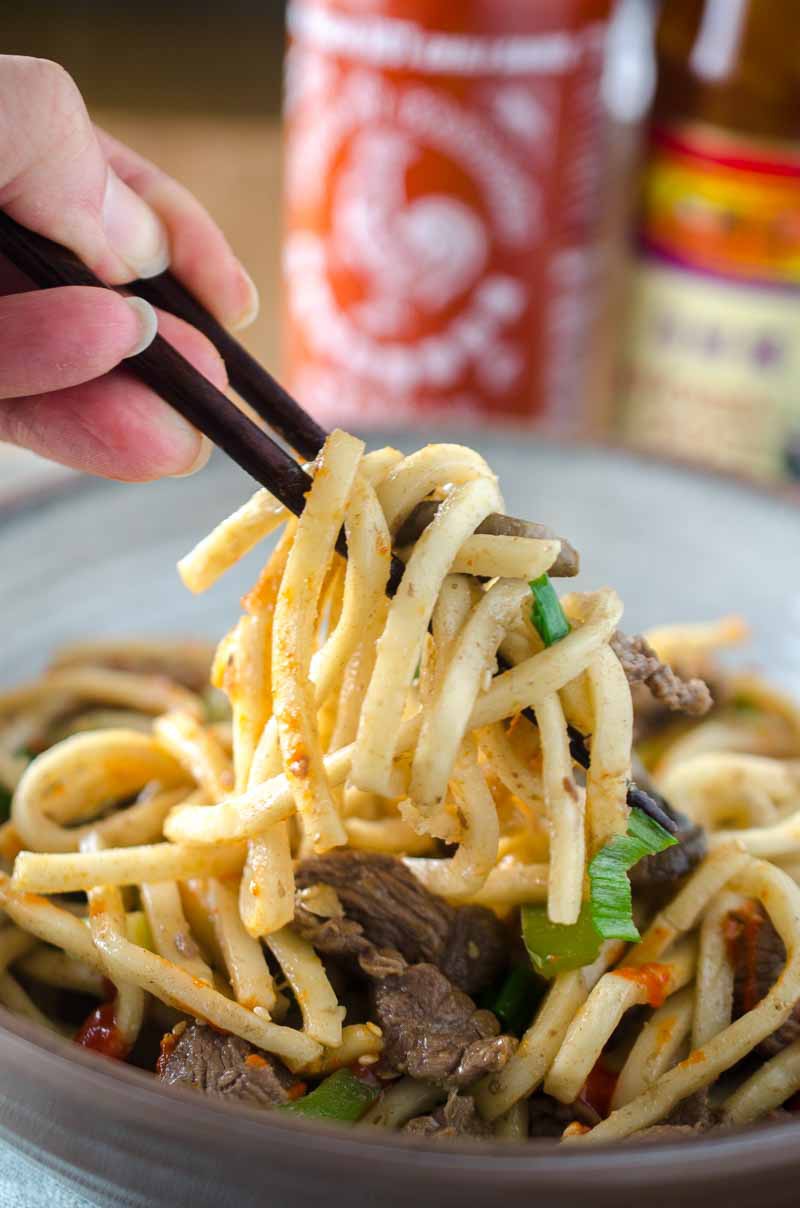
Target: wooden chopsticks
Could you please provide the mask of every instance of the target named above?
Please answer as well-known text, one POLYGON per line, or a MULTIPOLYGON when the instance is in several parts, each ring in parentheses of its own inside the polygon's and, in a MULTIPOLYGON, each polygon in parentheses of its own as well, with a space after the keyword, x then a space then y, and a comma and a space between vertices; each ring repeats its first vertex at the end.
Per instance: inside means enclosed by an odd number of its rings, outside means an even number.
MULTIPOLYGON (((194 425, 250 475, 269 490, 295 515, 301 514, 312 481, 300 464, 196 369, 164 338, 158 334, 146 350, 125 362, 125 366, 194 425)), ((127 289, 200 329, 216 347, 225 363, 231 385, 290 447, 309 460, 318 455, 327 434, 280 385, 197 300, 168 271, 155 278, 133 282, 127 289)), ((112 289, 67 249, 23 227, 0 210, 0 250, 40 288, 81 285, 112 289)), ((545 530, 504 516, 489 516, 480 531, 518 533, 520 527, 537 529, 535 536, 553 535, 545 530)), ((551 573, 570 576, 577 573, 578 558, 571 546, 562 540, 562 555, 551 573)), ((394 553, 387 592, 393 596, 402 577, 405 563, 394 553)), ((437 504, 420 504, 411 520, 423 528, 433 517, 437 504)), ((346 542, 342 532, 336 547, 346 557, 346 542)))
MULTIPOLYGON (((209 438, 263 486, 267 487, 290 511, 299 516, 312 481, 300 464, 196 369, 165 339, 158 334, 147 349, 124 362, 126 367, 209 438)), ((0 210, 0 251, 40 288, 82 285, 111 289, 69 250, 25 228, 0 210)), ((290 441, 290 432, 302 437, 306 456, 315 457, 326 436, 268 374, 249 358, 258 371, 259 388, 263 390, 265 378, 271 384, 278 423, 271 412, 266 418, 290 441)), ((216 326, 225 337, 227 333, 192 299, 193 309, 205 316, 199 327, 215 330, 212 339, 217 342, 216 326)), ((251 367, 250 379, 256 379, 251 367)))
MULTIPOLYGON (((164 338, 157 335, 145 351, 125 361, 125 366, 271 492, 295 515, 301 515, 312 480, 300 464, 196 369, 164 338)), ((317 455, 327 435, 285 390, 169 272, 155 278, 133 283, 134 291, 155 305, 192 323, 210 339, 223 357, 232 386, 291 446, 310 461, 317 455)), ((40 288, 80 285, 111 289, 69 250, 23 227, 0 209, 0 251, 40 288)), ((650 795, 631 782, 628 793, 629 804, 638 806, 668 829, 676 830, 674 822, 650 795)), ((586 766, 589 759, 584 736, 570 726, 570 743, 573 759, 586 766)), ((386 593, 393 595, 403 575, 404 563, 394 554, 386 593)), ((570 546, 562 574, 572 575, 577 572, 577 557, 570 546)), ((342 532, 336 547, 346 556, 346 544, 342 532)), ((525 713, 536 724, 532 710, 526 708, 525 713)))
POLYGON ((185 320, 205 334, 218 350, 226 366, 231 386, 287 443, 307 460, 314 460, 324 443, 327 433, 284 389, 268 371, 238 342, 234 336, 205 309, 168 270, 157 277, 136 281, 135 292, 152 304, 185 320))

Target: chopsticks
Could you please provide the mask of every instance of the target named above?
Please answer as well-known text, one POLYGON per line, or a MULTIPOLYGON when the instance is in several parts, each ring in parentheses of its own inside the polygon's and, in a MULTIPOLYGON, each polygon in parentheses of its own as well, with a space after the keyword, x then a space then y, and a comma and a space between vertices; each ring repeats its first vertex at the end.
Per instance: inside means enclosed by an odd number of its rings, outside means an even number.
MULTIPOLYGON (((158 334, 146 350, 125 362, 125 366, 280 500, 295 516, 301 514, 312 480, 299 463, 184 358, 169 342, 158 334)), ((0 251, 40 288, 79 285, 111 289, 69 250, 24 227, 0 210, 0 251)), ((248 382, 258 381, 261 390, 269 383, 279 422, 274 422, 272 410, 267 417, 276 428, 301 439, 306 456, 316 456, 326 435, 251 357, 251 364, 248 382)), ((193 298, 191 309, 205 316, 199 326, 216 331, 231 339, 193 298)), ((136 282, 135 291, 144 283, 136 282)), ((237 345, 240 354, 248 355, 237 345)))
MULTIPOLYGON (((274 494, 288 510, 299 516, 313 481, 293 457, 242 412, 167 341, 158 334, 147 349, 124 363, 134 374, 232 458, 245 471, 274 494)), ((152 303, 188 321, 202 331, 216 346, 224 360, 232 386, 290 445, 309 460, 316 456, 326 439, 326 432, 169 272, 156 278, 134 282, 131 288, 152 303)), ((80 285, 111 289, 68 249, 24 227, 0 209, 0 251, 40 288, 80 285)), ((676 829, 673 821, 653 798, 631 781, 627 799, 669 829, 676 829)), ((570 745, 573 758, 585 767, 589 761, 584 736, 570 726, 570 745)), ((403 575, 404 563, 394 554, 386 593, 393 595, 403 575)), ((342 532, 336 547, 346 556, 346 543, 342 532)), ((528 708, 523 712, 536 724, 535 714, 528 708)), ((576 574, 577 565, 561 573, 576 574)))
POLYGON ((285 390, 275 379, 201 303, 168 271, 156 277, 135 282, 135 292, 152 304, 185 320, 205 334, 218 350, 226 366, 231 386, 286 442, 307 460, 313 460, 323 446, 327 433, 285 390))
MULTIPOLYGON (((292 457, 195 368, 164 338, 158 334, 146 350, 126 360, 125 366, 271 492, 295 515, 301 514, 312 479, 292 457)), ((316 458, 328 434, 194 297, 168 271, 153 279, 134 281, 127 289, 198 328, 209 338, 223 358, 232 386, 286 442, 309 460, 316 458)), ((0 250, 40 288, 81 285, 111 289, 68 249, 27 229, 0 210, 0 250)), ((571 575, 577 572, 577 554, 562 538, 562 554, 550 573, 571 575)), ((404 572, 404 562, 394 553, 387 589, 389 596, 395 593, 404 572)), ((498 530, 493 524, 521 526, 514 518, 490 516, 479 531, 509 531, 507 527, 498 530)), ((435 514, 421 503, 416 510, 421 531, 435 514)), ((342 532, 336 547, 346 557, 346 541, 342 532)), ((536 525, 536 536, 553 535, 536 525)))

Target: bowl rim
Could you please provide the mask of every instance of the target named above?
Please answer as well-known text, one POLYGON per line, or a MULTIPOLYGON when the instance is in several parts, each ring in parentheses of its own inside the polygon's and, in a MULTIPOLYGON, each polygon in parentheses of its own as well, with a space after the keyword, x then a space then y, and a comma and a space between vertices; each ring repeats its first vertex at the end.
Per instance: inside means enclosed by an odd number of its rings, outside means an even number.
MULTIPOLYGON (((181 1130, 188 1136, 204 1122, 218 1130, 221 1118, 227 1119, 230 1132, 244 1145, 263 1145, 270 1140, 297 1151, 299 1160, 313 1138, 317 1155, 385 1166, 399 1163, 407 1169, 402 1156, 413 1152, 415 1173, 459 1181, 483 1176, 527 1179, 536 1174, 538 1188, 549 1179, 563 1191, 585 1191, 588 1178, 602 1177, 607 1188, 616 1184, 629 1191, 657 1174, 662 1183, 684 1184, 701 1175, 707 1179, 712 1163, 728 1164, 735 1155, 737 1173, 780 1175, 782 1170, 797 1169, 792 1147, 786 1143, 790 1135, 796 1139, 798 1127, 792 1120, 721 1132, 692 1141, 628 1141, 609 1145, 565 1148, 559 1141, 534 1141, 516 1147, 500 1141, 453 1140, 445 1147, 432 1141, 379 1129, 350 1131, 336 1126, 296 1118, 284 1120, 278 1114, 236 1104, 218 1103, 189 1089, 162 1086, 154 1074, 93 1054, 15 1014, 0 1005, 0 1035, 29 1052, 31 1061, 43 1058, 56 1063, 52 1079, 75 1072, 99 1096, 125 1085, 125 1110, 157 1113, 159 1125, 181 1130)), ((527 430, 525 434, 562 452, 598 453, 678 472, 682 476, 725 484, 800 513, 800 488, 754 481, 737 474, 606 441, 564 438, 527 430)), ((68 478, 0 510, 0 523, 14 525, 59 505, 62 500, 104 490, 119 484, 86 476, 68 478)), ((501 427, 490 430, 492 440, 512 439, 514 428, 501 427)), ((38 1159, 58 1168, 57 1160, 44 1148, 36 1150, 38 1159)), ((481 429, 460 433, 465 440, 480 439, 481 429)), ((14 1136, 12 1142, 26 1148, 21 1138, 14 1136)), ((434 428, 428 433, 433 441, 438 437, 434 428)), ((383 433, 371 432, 379 441, 383 433)))
MULTIPOLYGON (((166 1127, 192 1138, 205 1124, 218 1131, 221 1119, 227 1120, 228 1139, 249 1149, 275 1142, 285 1151, 297 1150, 298 1159, 308 1154, 308 1141, 313 1139, 315 1156, 385 1169, 387 1165, 408 1171, 407 1156, 414 1154, 414 1178, 454 1175, 460 1181, 488 1176, 526 1180, 535 1174, 540 1190, 549 1179, 564 1191, 585 1189, 588 1178, 603 1177, 605 1190, 614 1190, 614 1175, 621 1175, 619 1184, 629 1190, 658 1173, 663 1189, 665 1179, 681 1186, 702 1172, 705 1180, 716 1162, 723 1164, 717 1173, 729 1177, 729 1158, 735 1153, 737 1176, 765 1172, 773 1176, 785 1169, 797 1170, 796 1149, 785 1141, 798 1138, 795 1121, 776 1122, 675 1141, 626 1141, 594 1146, 565 1148, 558 1140, 533 1140, 521 1144, 453 1138, 445 1147, 433 1141, 378 1128, 359 1130, 297 1118, 283 1118, 273 1111, 220 1102, 187 1088, 163 1086, 152 1073, 96 1054, 9 1011, 0 1004, 0 1035, 9 1033, 28 1061, 46 1058, 55 1064, 52 1075, 80 1080, 100 1097, 125 1085, 124 1112, 157 1121, 160 1129, 166 1127)), ((48 1161, 48 1150, 37 1149, 38 1160, 48 1161)))

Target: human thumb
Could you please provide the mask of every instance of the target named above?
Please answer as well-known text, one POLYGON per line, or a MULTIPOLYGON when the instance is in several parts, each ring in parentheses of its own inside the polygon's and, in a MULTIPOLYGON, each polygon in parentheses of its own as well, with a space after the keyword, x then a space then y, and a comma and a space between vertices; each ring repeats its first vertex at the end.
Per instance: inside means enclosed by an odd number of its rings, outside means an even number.
POLYGON ((104 156, 78 88, 65 70, 51 61, 15 56, 0 56, 0 207, 25 226, 71 249, 99 276, 112 285, 163 272, 169 261, 167 235, 161 222, 152 209, 112 171, 104 156))

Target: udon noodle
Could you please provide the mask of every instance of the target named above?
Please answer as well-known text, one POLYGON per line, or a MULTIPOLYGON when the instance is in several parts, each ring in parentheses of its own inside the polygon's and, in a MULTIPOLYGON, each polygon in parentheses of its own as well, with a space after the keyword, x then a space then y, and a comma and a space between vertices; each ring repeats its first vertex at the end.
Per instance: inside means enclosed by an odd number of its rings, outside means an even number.
POLYGON ((564 631, 555 639, 531 620, 531 582, 564 568, 566 546, 539 528, 493 531, 487 520, 505 510, 497 481, 481 455, 457 445, 432 445, 408 456, 389 448, 366 454, 362 442, 337 430, 312 466, 313 484, 299 520, 262 489, 181 560, 179 572, 191 592, 207 591, 252 548, 281 530, 240 617, 214 653, 201 642, 87 641, 62 650, 43 677, 0 696, 0 784, 13 801, 1 837, 0 1002, 16 1013, 111 1056, 153 1066, 147 1038, 162 1037, 161 1075, 199 1020, 213 1027, 251 1071, 277 1073, 272 1105, 311 1104, 330 1078, 345 1070, 364 1092, 363 1108, 342 1118, 433 1135, 560 1136, 569 1146, 688 1132, 767 1119, 800 1089, 800 711, 756 675, 721 671, 716 653, 746 636, 736 619, 652 631, 646 657, 710 679, 715 705, 703 719, 667 712, 654 681, 670 669, 632 675, 618 645, 622 603, 611 587, 560 596, 564 631), (675 821, 685 863, 671 869, 657 848, 633 869, 633 911, 642 939, 598 933, 593 950, 545 979, 534 974, 520 937, 520 915, 534 908, 568 947, 593 908, 593 861, 630 835, 631 803, 644 800, 675 821), (356 854, 353 877, 398 877, 454 927, 488 917, 508 938, 489 985, 469 987, 449 970, 447 952, 421 960, 371 934, 369 918, 348 905, 348 875, 325 877, 337 853, 356 854), (416 978, 441 978, 431 1028, 452 1008, 484 1045, 471 1078, 462 1073, 427 1074, 402 1047, 416 978), (496 995, 511 974, 527 986, 514 1027, 496 995), (768 934, 779 956, 762 985, 759 945, 768 934), (406 565, 393 596, 385 591, 398 553, 406 565), (392 986, 400 986, 406 1007, 386 1006, 392 986), (630 795, 647 771, 650 795, 630 795), (700 1098, 704 1123, 686 1112, 700 1098), (343 528, 348 559, 335 547, 343 528))

